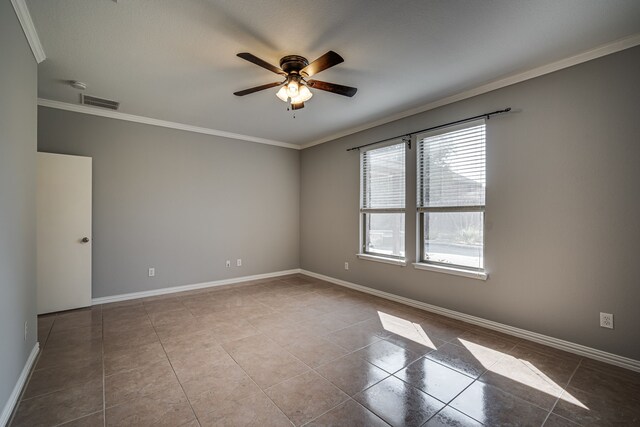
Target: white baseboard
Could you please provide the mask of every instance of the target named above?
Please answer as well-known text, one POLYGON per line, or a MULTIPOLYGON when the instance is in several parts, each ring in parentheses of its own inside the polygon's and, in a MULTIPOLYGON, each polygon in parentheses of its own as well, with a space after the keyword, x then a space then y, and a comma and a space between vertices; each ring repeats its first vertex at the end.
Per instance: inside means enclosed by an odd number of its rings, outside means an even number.
POLYGON ((6 426, 8 423, 14 409, 17 403, 23 388, 29 378, 29 374, 39 352, 39 343, 36 342, 28 358, 7 402, 6 403, 0 416, 0 426, 6 426))
POLYGON ((407 298, 320 274, 301 269, 300 273, 342 286, 414 307, 455 319, 528 340, 579 355, 635 371, 640 373, 640 361, 556 338, 518 328, 481 318, 407 298))
POLYGON ((293 274, 300 273, 300 269, 293 269, 283 271, 246 276, 188 285, 177 286, 173 287, 138 292, 95 298, 92 299, 92 305, 104 304, 109 303, 129 300, 161 295, 213 287, 226 285, 249 281, 276 277, 293 274))

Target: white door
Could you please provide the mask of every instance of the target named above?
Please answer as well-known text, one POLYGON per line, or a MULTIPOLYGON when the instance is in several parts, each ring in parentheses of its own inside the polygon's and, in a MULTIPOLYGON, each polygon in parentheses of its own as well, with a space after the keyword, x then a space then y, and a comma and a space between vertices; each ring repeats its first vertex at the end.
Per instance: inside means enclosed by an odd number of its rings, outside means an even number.
POLYGON ((39 314, 91 306, 91 259, 92 245, 91 241, 92 191, 92 159, 88 157, 43 153, 38 153, 37 227, 37 306, 39 314))

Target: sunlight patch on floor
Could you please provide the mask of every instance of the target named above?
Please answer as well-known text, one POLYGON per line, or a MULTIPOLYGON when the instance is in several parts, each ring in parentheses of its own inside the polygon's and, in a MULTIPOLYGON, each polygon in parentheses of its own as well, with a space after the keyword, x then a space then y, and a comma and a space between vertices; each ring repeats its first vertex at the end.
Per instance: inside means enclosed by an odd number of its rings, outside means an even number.
POLYGON ((393 315, 378 311, 378 315, 384 329, 394 334, 435 350, 436 346, 419 324, 393 315))

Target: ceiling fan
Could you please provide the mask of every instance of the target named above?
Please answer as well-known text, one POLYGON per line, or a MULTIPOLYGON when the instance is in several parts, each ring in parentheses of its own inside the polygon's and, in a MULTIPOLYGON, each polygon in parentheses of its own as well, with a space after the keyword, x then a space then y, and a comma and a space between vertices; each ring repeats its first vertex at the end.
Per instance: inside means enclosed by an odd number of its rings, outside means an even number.
POLYGON ((357 88, 317 80, 307 79, 318 73, 345 61, 339 54, 329 51, 311 63, 304 57, 297 55, 287 55, 280 59, 280 67, 275 66, 249 53, 239 53, 237 56, 275 73, 286 77, 283 81, 261 85, 233 93, 237 96, 242 96, 274 87, 282 86, 276 94, 278 98, 286 102, 290 102, 292 110, 304 108, 304 102, 308 101, 313 95, 308 88, 312 88, 326 91, 349 97, 355 96, 357 88))

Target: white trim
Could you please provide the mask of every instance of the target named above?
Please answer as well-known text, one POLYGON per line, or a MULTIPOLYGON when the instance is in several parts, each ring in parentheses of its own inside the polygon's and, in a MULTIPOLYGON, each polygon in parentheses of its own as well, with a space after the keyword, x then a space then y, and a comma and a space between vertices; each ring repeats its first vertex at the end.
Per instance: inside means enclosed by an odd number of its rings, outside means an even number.
POLYGON ((302 150, 300 145, 262 138, 207 128, 190 125, 157 119, 88 106, 84 105, 68 103, 46 99, 38 98, 38 105, 40 106, 93 115, 103 117, 168 128, 203 134, 211 135, 240 140, 257 143, 282 147, 297 150, 302 150))
POLYGON ((336 133, 302 145, 302 149, 308 148, 368 129, 456 102, 515 84, 598 58, 640 45, 640 32, 567 58, 557 61, 526 71, 493 81, 475 88, 461 92, 457 94, 443 98, 419 107, 408 110, 336 133))
POLYGON ((454 275, 485 281, 487 280, 488 276, 486 272, 480 271, 466 270, 466 269, 437 265, 425 263, 413 263, 414 268, 421 270, 433 271, 436 272, 454 275))
POLYGON ((39 343, 36 342, 11 393, 0 415, 0 426, 6 426, 8 423, 18 401, 22 391, 29 377, 33 365, 39 352, 39 343))
POLYGON ((14 9, 35 59, 38 64, 42 62, 46 59, 46 56, 36 30, 25 0, 11 0, 14 9))
POLYGON ((300 273, 300 269, 292 269, 283 271, 246 276, 188 285, 177 286, 166 288, 131 293, 95 298, 92 299, 92 305, 103 304, 155 296, 175 293, 180 292, 220 286, 255 280, 270 278, 293 274, 300 273))
POLYGON ((370 254, 364 254, 360 253, 355 255, 360 259, 377 262, 396 265, 401 266, 406 266, 406 259, 388 258, 388 257, 372 255, 370 254))
POLYGON ((514 336, 576 354, 635 371, 640 373, 640 360, 632 359, 556 338, 518 328, 451 310, 367 287, 302 269, 300 273, 342 286, 414 307, 480 326, 514 336))

